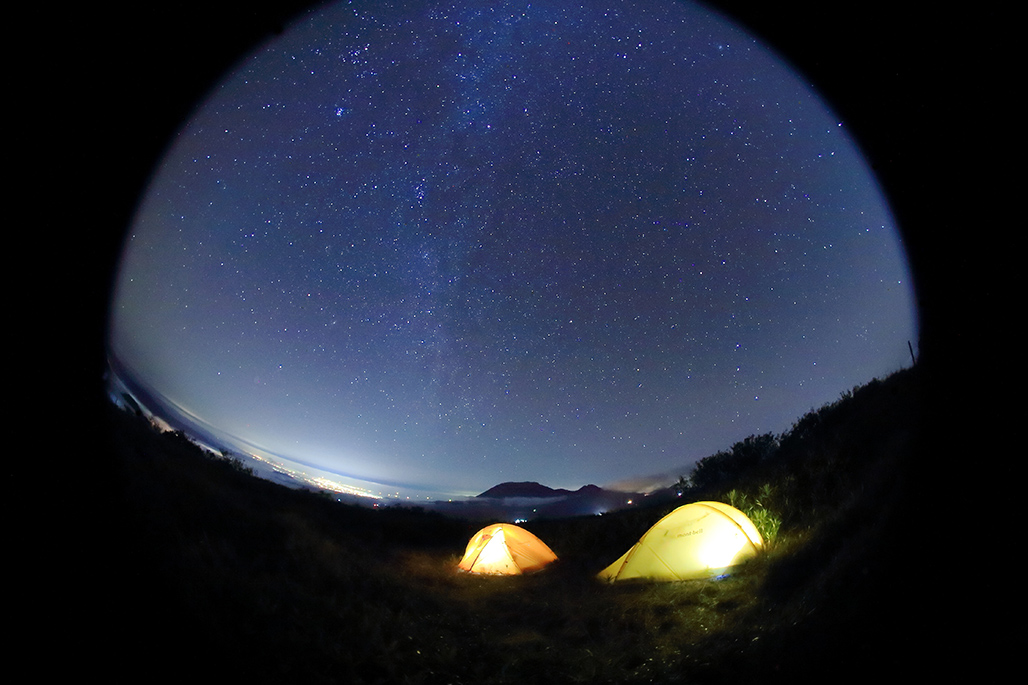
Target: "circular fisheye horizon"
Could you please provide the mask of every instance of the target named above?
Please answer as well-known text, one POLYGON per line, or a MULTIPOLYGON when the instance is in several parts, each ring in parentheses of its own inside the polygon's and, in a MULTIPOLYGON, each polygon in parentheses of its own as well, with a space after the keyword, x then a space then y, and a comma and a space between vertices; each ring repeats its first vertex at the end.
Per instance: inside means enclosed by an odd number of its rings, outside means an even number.
POLYGON ((908 343, 918 340, 912 280, 895 219, 848 129, 790 66, 743 30, 699 4, 625 1, 598 9, 553 2, 397 6, 374 3, 330 3, 302 17, 240 62, 185 123, 150 182, 126 239, 111 309, 109 346, 121 377, 153 406, 227 448, 294 465, 371 492, 384 486, 444 494, 475 494, 503 481, 537 481, 555 487, 642 482, 681 473, 695 461, 752 434, 785 431, 800 416, 855 386, 909 365, 908 343))

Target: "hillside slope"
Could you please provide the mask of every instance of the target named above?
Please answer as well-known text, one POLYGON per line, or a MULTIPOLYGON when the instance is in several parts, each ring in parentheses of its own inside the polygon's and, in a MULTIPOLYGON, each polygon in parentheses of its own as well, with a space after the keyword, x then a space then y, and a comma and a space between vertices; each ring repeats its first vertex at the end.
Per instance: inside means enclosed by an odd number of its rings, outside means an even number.
POLYGON ((259 682, 515 682, 547 675, 560 682, 673 682, 808 681, 842 674, 872 676, 887 663, 893 676, 923 674, 955 619, 955 599, 940 605, 932 548, 939 538, 925 534, 924 502, 916 484, 922 449, 921 384, 915 372, 905 372, 859 389, 799 420, 772 457, 690 497, 723 498, 773 493, 767 504, 783 521, 769 553, 724 581, 602 587, 593 577, 676 503, 632 508, 602 516, 543 519, 525 524, 554 550, 561 560, 548 571, 522 578, 478 578, 454 571, 467 540, 484 521, 452 519, 426 510, 391 507, 379 510, 338 503, 315 493, 292 490, 253 478, 236 464, 208 457, 177 434, 156 435, 145 423, 119 411, 111 414, 120 501, 95 549, 111 555, 91 570, 90 610, 115 628, 97 630, 98 644, 119 644, 119 671, 153 667, 184 677, 199 672, 259 682))

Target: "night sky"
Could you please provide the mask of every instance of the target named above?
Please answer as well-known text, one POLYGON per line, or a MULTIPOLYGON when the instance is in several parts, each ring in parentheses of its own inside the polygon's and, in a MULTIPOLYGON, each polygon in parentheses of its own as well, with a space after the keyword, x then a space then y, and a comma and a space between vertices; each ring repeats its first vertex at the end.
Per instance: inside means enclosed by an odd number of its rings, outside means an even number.
POLYGON ((919 340, 912 283, 894 218, 847 129, 797 73, 744 32, 696 5, 656 1, 575 5, 556 1, 435 4, 342 3, 296 22, 272 42, 241 61, 184 125, 153 177, 129 230, 112 307, 110 350, 135 376, 233 443, 361 482, 448 494, 474 494, 502 481, 532 480, 568 489, 673 472, 752 434, 785 431, 798 417, 860 384, 910 364, 907 343, 919 340))

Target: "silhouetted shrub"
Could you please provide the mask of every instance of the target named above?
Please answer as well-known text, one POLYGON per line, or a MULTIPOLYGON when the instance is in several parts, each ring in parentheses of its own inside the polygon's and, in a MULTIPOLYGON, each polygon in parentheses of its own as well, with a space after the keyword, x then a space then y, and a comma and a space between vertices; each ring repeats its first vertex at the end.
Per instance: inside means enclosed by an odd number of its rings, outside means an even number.
POLYGON ((778 438, 773 434, 769 433, 757 436, 752 435, 740 442, 735 443, 728 451, 720 451, 699 461, 692 472, 691 480, 694 487, 704 489, 720 485, 730 480, 739 478, 747 471, 762 463, 772 459, 778 448, 778 438))

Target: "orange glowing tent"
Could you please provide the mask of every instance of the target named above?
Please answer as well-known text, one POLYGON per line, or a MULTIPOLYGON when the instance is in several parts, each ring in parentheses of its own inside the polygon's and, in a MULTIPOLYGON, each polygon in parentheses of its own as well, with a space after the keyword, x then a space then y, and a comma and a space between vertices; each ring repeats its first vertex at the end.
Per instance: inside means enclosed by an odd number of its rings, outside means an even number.
POLYGON ((657 581, 671 581, 709 578, 723 574, 731 568, 756 555, 763 546, 762 538, 754 525, 742 511, 723 503, 706 501, 688 504, 674 510, 651 527, 628 552, 598 574, 600 579, 611 582, 633 579, 657 581))
POLYGON ((496 523, 483 528, 469 541, 464 555, 458 565, 459 569, 472 573, 482 574, 509 575, 525 573, 536 571, 558 559, 549 547, 531 532, 512 524, 496 523))

